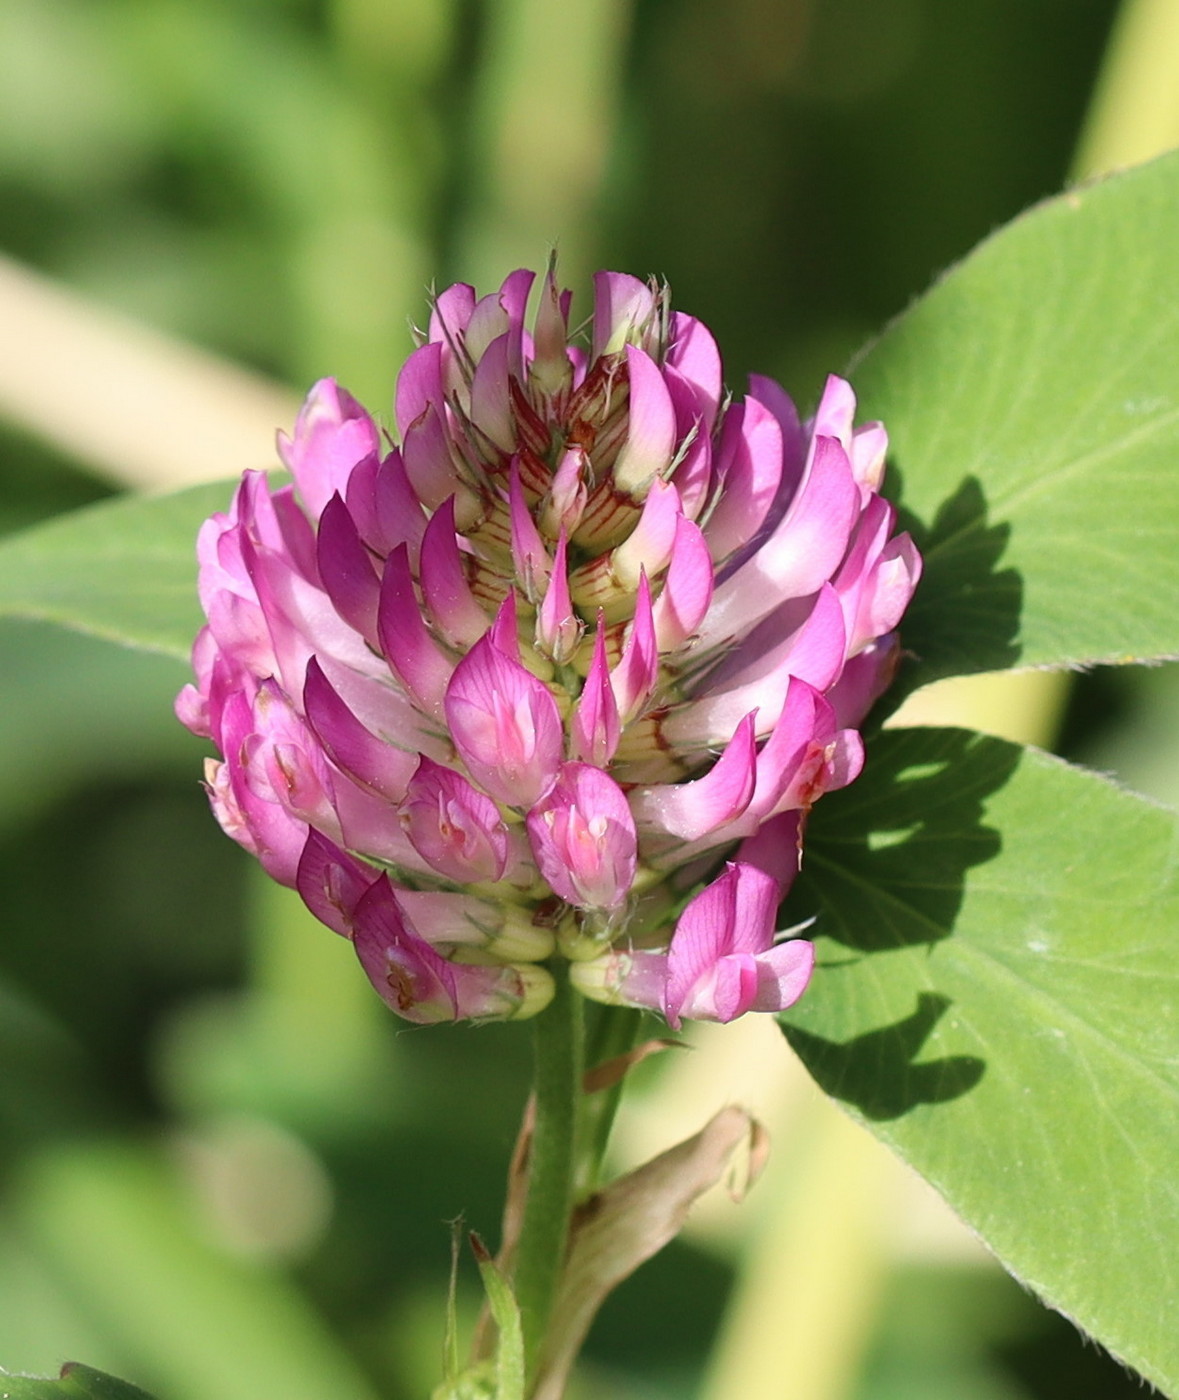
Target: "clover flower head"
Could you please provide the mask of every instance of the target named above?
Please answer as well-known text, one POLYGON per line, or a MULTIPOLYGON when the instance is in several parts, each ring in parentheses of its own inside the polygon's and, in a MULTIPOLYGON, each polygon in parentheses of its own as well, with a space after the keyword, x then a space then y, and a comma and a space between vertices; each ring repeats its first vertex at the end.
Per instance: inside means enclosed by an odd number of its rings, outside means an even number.
POLYGON ((280 453, 294 483, 272 488, 261 473, 246 473, 228 512, 206 521, 199 538, 200 594, 208 621, 193 649, 195 680, 177 699, 179 718, 221 751, 206 767, 210 803, 224 829, 353 946, 377 990, 400 1015, 417 1022, 533 1015, 552 995, 548 959, 571 958, 573 982, 588 996, 657 1009, 672 1023, 783 1009, 805 989, 814 957, 809 942, 775 939, 776 911, 798 868, 805 815, 821 794, 853 780, 863 761, 857 726, 896 669, 898 624, 920 576, 920 558, 880 491, 887 440, 879 423, 855 427, 852 389, 833 377, 808 424, 774 381, 754 376, 743 401, 725 395, 717 344, 699 320, 671 310, 666 289, 619 273, 598 273, 588 344, 569 336, 570 298, 549 269, 526 316, 535 275, 518 270, 488 297, 460 283, 436 297, 428 328, 397 379, 394 446, 364 409, 331 379, 315 385, 280 453))

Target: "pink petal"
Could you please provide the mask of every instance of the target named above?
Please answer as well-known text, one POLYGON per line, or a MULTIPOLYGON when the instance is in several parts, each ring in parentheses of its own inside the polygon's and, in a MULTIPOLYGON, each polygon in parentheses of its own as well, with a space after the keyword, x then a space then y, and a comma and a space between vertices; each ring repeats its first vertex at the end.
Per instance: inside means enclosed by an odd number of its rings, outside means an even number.
POLYGON ((489 633, 457 664, 446 692, 444 706, 446 720, 456 746, 475 781, 497 801, 519 808, 530 808, 554 782, 562 758, 563 736, 560 715, 552 695, 544 684, 499 649, 489 633))
POLYGON ((441 703, 453 669, 451 661, 430 634, 422 617, 409 566, 405 546, 401 546, 388 557, 382 582, 378 618, 378 633, 382 651, 391 668, 423 709, 432 714, 440 713, 441 703))
POLYGON ((785 605, 707 679, 712 689, 671 713, 663 723, 663 735, 675 745, 685 749, 713 747, 726 740, 745 713, 757 708, 759 731, 764 733, 777 723, 783 707, 790 678, 803 680, 820 692, 833 683, 843 664, 845 645, 843 614, 832 586, 826 584, 815 597, 785 605))
POLYGON ((591 360, 596 360, 600 355, 619 352, 638 329, 647 324, 654 312, 655 300, 649 285, 630 275, 601 271, 593 276, 595 290, 591 360))
POLYGON ((352 517, 340 496, 337 492, 326 504, 321 515, 317 537, 317 565, 322 583, 338 613, 376 649, 377 643, 377 616, 380 593, 380 582, 369 553, 362 542, 352 517))
POLYGON ((292 474, 310 515, 315 520, 334 491, 344 493, 351 470, 362 458, 380 449, 376 426, 365 410, 332 379, 322 379, 313 386, 297 418, 293 438, 280 433, 278 439, 279 455, 292 474))
POLYGON ((428 408, 433 407, 436 414, 441 414, 445 400, 442 378, 442 345, 432 341, 419 347, 408 357, 399 374, 395 392, 394 413, 398 431, 403 442, 411 427, 421 419, 428 408))
POLYGON ((753 797, 757 768, 757 755, 754 728, 754 715, 750 714, 742 721, 732 739, 707 774, 692 781, 641 788, 631 794, 631 804, 637 824, 642 830, 668 834, 682 841, 694 841, 741 815, 753 797))
POLYGON ((725 416, 715 468, 722 478, 723 486, 719 500, 706 525, 705 532, 714 561, 721 562, 756 536, 766 518, 777 493, 783 471, 783 440, 781 428, 775 416, 755 399, 750 397, 744 404, 731 407, 725 416))
POLYGON ((730 864, 725 873, 688 903, 676 926, 668 952, 668 972, 664 1009, 669 1023, 678 1028, 682 1014, 697 1019, 730 1020, 750 1009, 757 994, 759 980, 753 958, 772 947, 773 926, 779 901, 777 880, 751 865, 730 864))
POLYGON ((815 956, 814 944, 804 940, 794 939, 782 943, 761 954, 755 959, 757 970, 757 991, 748 1009, 760 1012, 780 1012, 795 1003, 806 989, 813 971, 815 956))
POLYGON ((678 650, 694 635, 707 615, 714 590, 714 574, 708 545, 700 528, 682 516, 677 521, 671 563, 661 592, 653 607, 653 619, 658 649, 662 654, 678 650))
POLYGON ((420 582, 425 603, 440 631, 451 644, 460 649, 470 648, 486 631, 489 624, 488 615, 472 595, 463 566, 456 528, 454 498, 450 497, 434 512, 423 536, 420 560, 420 582))
POLYGON ((672 314, 666 364, 677 371, 692 388, 703 424, 705 436, 709 435, 715 422, 723 390, 721 357, 715 339, 705 325, 696 318, 677 312, 672 314))
POLYGON ((331 760, 342 770, 371 791, 394 802, 400 802, 415 765, 413 753, 380 739, 362 724, 328 681, 317 659, 313 657, 308 664, 303 700, 308 723, 331 760))
POLYGON ((629 403, 627 435, 614 463, 613 478, 618 489, 636 500, 643 499, 655 477, 665 474, 670 466, 676 444, 677 430, 675 409, 662 373, 650 356, 636 346, 628 344, 625 350, 629 376, 629 403))
POLYGON ((630 723, 639 713, 650 698, 658 678, 659 660, 649 584, 643 572, 638 589, 635 614, 628 629, 620 660, 609 676, 622 725, 630 723))
POLYGON ((577 907, 616 910, 626 900, 636 870, 636 839, 634 823, 626 797, 616 783, 600 769, 580 762, 563 765, 556 783, 528 814, 527 827, 539 871, 556 894, 577 907))
POLYGON ((414 847, 438 874, 461 885, 498 880, 504 873, 507 862, 507 831, 494 803, 459 774, 422 756, 397 813, 402 827, 414 847))
POLYGON ((571 737, 570 750, 573 758, 605 769, 615 754, 621 734, 621 721, 607 665, 603 619, 599 616, 591 665, 573 713, 570 727, 571 737))
POLYGON ((537 647, 559 664, 564 664, 571 659, 579 646, 584 629, 579 617, 575 613, 570 594, 567 570, 567 546, 565 533, 563 528, 559 537, 548 586, 537 614, 535 637, 537 647))
POLYGON ((638 522, 630 536, 614 550, 611 559, 611 570, 618 584, 629 591, 637 588, 641 573, 645 570, 648 578, 656 577, 670 561, 675 540, 677 522, 682 516, 679 494, 675 486, 656 478, 651 485, 638 522))
POLYGON ((835 439, 819 438, 808 473, 781 521, 748 560, 718 586, 707 618, 701 628, 700 647, 712 647, 743 634, 784 599, 807 596, 822 586, 834 573, 843 558, 859 508, 859 493, 846 455, 835 439))
POLYGON ((526 597, 532 600, 540 596, 546 584, 552 567, 546 549, 527 505, 521 483, 518 462, 513 458, 510 473, 509 500, 512 557, 517 579, 526 597))

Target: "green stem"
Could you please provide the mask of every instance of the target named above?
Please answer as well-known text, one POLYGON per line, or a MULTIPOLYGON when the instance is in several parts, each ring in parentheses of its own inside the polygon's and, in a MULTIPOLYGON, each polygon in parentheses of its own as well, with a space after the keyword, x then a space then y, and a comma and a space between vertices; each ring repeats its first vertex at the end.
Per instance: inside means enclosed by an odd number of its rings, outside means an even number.
POLYGON ((583 999, 573 992, 564 966, 555 970, 558 991, 549 1007, 534 1019, 535 1070, 534 1075, 535 1123, 531 1149, 528 1191, 514 1274, 515 1290, 522 1317, 527 1368, 530 1377, 535 1371, 565 1259, 579 1144, 578 1123, 584 1062, 583 999))

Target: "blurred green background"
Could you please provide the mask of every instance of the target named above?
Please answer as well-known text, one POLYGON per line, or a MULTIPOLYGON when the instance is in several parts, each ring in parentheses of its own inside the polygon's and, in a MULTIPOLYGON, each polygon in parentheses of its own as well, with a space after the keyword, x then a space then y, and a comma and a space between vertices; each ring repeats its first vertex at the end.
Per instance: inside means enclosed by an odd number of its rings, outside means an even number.
MULTIPOLYGON (((1113 0, 266 0, 0 0, 0 251, 92 299, 297 389, 333 373, 382 416, 428 286, 469 279, 487 290, 521 262, 539 267, 555 245, 567 283, 579 288, 598 265, 667 277, 677 304, 715 329, 736 392, 751 369, 774 374, 809 408, 824 377, 978 239, 1067 180, 1117 11, 1113 0)), ((438 1378, 451 1218, 496 1236, 501 1182, 527 1084, 528 1036, 521 1028, 404 1030, 372 996, 343 944, 309 922, 215 827, 198 786, 202 749, 170 717, 182 667, 32 624, 0 625, 0 1367, 47 1373, 71 1356, 131 1377, 166 1400, 418 1400, 438 1378)), ((1112 1400, 1139 1387, 978 1255, 916 1246, 887 1252, 837 1385, 798 1389, 792 1359, 767 1349, 765 1395, 798 1400, 1112 1400)), ((620 1292, 595 1328, 577 1394, 633 1400, 692 1400, 741 1257, 736 1231, 679 1242, 620 1292)), ((1166 670, 1093 674, 1074 688, 1059 747, 1167 801, 1179 799, 1179 686, 1166 670)), ((8 532, 118 489, 83 450, 70 460, 15 407, 0 425, 0 528, 8 532)), ((658 1067, 639 1084, 640 1103, 657 1115, 658 1067)), ((463 1315, 478 1306, 472 1271, 461 1274, 463 1315)))

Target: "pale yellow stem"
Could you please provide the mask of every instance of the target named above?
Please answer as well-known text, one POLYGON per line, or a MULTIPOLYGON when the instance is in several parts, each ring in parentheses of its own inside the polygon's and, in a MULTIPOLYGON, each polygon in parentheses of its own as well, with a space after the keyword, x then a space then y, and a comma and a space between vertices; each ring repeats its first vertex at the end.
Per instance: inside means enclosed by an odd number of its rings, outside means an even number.
POLYGON ((292 424, 298 401, 288 390, 248 371, 115 313, 9 260, 0 258, 0 414, 95 472, 123 485, 149 489, 170 488, 274 465, 275 429, 292 424))

